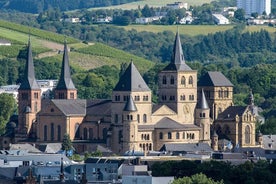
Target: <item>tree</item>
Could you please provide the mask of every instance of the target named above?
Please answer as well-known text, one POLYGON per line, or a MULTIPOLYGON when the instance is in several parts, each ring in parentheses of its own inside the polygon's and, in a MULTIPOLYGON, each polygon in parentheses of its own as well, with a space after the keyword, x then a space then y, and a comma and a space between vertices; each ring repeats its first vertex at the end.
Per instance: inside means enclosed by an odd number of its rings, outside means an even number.
POLYGON ((63 138, 62 147, 62 151, 63 149, 68 157, 68 155, 70 156, 73 154, 69 152, 72 152, 73 148, 73 146, 69 136, 69 134, 65 133, 63 138))
POLYGON ((193 175, 190 177, 185 177, 177 179, 172 182, 172 184, 223 184, 223 181, 221 181, 217 182, 212 179, 207 177, 205 174, 200 173, 198 174, 193 175))
POLYGON ((0 134, 3 134, 5 130, 6 125, 9 120, 10 117, 14 112, 16 108, 16 102, 12 95, 11 94, 3 93, 1 94, 0 95, 0 134))
POLYGON ((240 21, 244 21, 245 19, 245 13, 244 9, 237 9, 234 13, 234 18, 240 21))

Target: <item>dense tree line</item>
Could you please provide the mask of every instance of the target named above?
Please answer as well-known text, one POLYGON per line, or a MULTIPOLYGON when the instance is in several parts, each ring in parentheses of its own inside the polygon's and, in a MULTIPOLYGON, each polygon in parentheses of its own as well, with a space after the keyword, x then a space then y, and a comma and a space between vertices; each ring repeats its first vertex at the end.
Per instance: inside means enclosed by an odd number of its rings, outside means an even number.
POLYGON ((87 8, 98 7, 104 7, 114 5, 118 5, 133 2, 138 0, 4 0, 0 2, 1 7, 0 8, 7 9, 17 10, 18 11, 32 13, 38 13, 42 12, 51 8, 56 8, 62 11, 66 11, 70 10, 87 8))
POLYGON ((265 160, 261 160, 255 163, 248 161, 242 164, 238 165, 233 165, 229 162, 217 161, 211 160, 213 161, 204 161, 203 163, 199 163, 195 161, 184 160, 179 162, 175 161, 157 162, 153 164, 151 168, 153 176, 174 176, 178 178, 189 177, 198 173, 202 173, 208 177, 213 179, 215 181, 222 181, 226 184, 239 183, 249 183, 253 184, 262 183, 264 184, 275 183, 276 175, 276 160, 271 163, 265 160))

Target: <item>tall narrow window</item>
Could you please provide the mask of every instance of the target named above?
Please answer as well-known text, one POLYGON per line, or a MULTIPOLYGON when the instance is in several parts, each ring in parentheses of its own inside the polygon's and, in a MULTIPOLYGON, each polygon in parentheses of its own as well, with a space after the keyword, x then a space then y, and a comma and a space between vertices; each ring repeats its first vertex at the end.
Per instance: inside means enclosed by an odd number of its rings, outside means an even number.
POLYGON ((61 141, 61 126, 59 124, 57 127, 57 137, 58 141, 61 141))
POLYGON ((173 86, 174 82, 174 76, 171 76, 170 80, 170 84, 172 84, 173 86))
POLYGON ((167 84, 166 76, 163 76, 162 82, 163 84, 167 84))
POLYGON ((147 121, 147 115, 145 113, 143 116, 143 122, 146 123, 147 121))
POLYGON ((34 98, 37 99, 38 99, 38 93, 36 91, 34 94, 34 98))
POLYGON ((191 75, 189 78, 189 84, 193 85, 193 77, 191 75))
POLYGON ((176 139, 179 139, 180 137, 180 135, 178 131, 176 134, 176 139))
POLYGON ((75 138, 80 138, 80 132, 79 128, 79 124, 78 122, 75 126, 75 138))
POLYGON ((89 139, 92 140, 93 138, 93 128, 89 128, 89 139))
POLYGON ((48 133, 47 129, 47 125, 44 125, 44 141, 47 141, 47 133, 48 133))
POLYGON ((54 136, 55 138, 54 133, 54 123, 51 123, 51 141, 54 141, 54 136))
POLYGON ((181 78, 181 85, 185 85, 186 81, 185 77, 183 75, 181 78))
POLYGON ((88 133, 87 128, 84 128, 83 133, 83 139, 86 140, 87 140, 88 136, 88 133))
POLYGON ((137 122, 140 123, 140 116, 141 115, 137 114, 137 122))
POLYGON ((245 142, 246 144, 250 144, 251 140, 250 139, 250 128, 248 124, 245 128, 245 142))
POLYGON ((170 132, 168 132, 168 139, 172 139, 172 133, 170 132))
POLYGON ((159 139, 161 139, 162 141, 163 137, 163 133, 161 131, 159 134, 159 139))

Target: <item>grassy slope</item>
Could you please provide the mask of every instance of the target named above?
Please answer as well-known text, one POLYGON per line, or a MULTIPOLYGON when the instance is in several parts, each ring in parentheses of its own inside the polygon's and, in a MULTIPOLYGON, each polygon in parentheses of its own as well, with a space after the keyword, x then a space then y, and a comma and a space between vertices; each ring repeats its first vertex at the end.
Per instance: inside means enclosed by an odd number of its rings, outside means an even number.
MULTIPOLYGON (((144 72, 154 65, 152 62, 143 58, 139 57, 117 49, 101 44, 97 44, 89 45, 81 43, 81 41, 71 38, 65 38, 74 41, 74 43, 68 45, 75 51, 69 52, 70 61, 72 65, 78 68, 83 70, 87 70, 101 66, 106 65, 114 65, 119 67, 121 63, 126 62, 130 62, 132 58, 134 62, 137 66, 141 72, 144 72), (91 49, 95 51, 101 51, 101 55, 94 52, 90 52, 84 53, 78 52, 78 49, 84 49, 88 50, 91 49)), ((0 37, 12 42, 12 46, 0 46, 0 58, 11 57, 9 58, 14 58, 18 55, 19 51, 25 47, 28 41, 29 36, 26 32, 25 26, 22 26, 22 32, 20 31, 21 25, 15 25, 15 29, 12 27, 8 29, 0 23, 0 37)), ((53 33, 41 30, 36 30, 35 36, 31 35, 32 47, 33 52, 39 53, 43 53, 47 57, 39 58, 42 60, 47 62, 56 61, 62 61, 62 54, 51 54, 63 48, 62 44, 55 42, 49 38, 45 37, 45 35, 51 36, 53 33), (48 58, 47 54, 50 50, 51 51, 48 58), (40 38, 40 33, 42 35, 40 38)), ((55 39, 60 40, 64 39, 63 35, 54 34, 55 39)))
MULTIPOLYGON (((206 34, 222 31, 222 32, 227 30, 233 28, 233 25, 218 25, 220 26, 212 25, 163 25, 129 25, 129 26, 122 27, 127 30, 135 29, 139 32, 143 31, 147 31, 156 33, 165 31, 169 31, 176 32, 178 27, 180 34, 185 34, 191 36, 204 35, 208 35, 206 34)), ((245 32, 246 31, 252 32, 256 31, 260 31, 262 29, 264 29, 271 33, 275 33, 275 28, 266 26, 260 26, 246 26, 245 32)))
MULTIPOLYGON (((159 7, 166 6, 166 4, 177 2, 176 0, 141 0, 143 1, 139 1, 125 4, 116 6, 104 7, 99 9, 136 9, 139 7, 137 6, 143 7, 147 4, 151 7, 159 7)), ((209 3, 213 1, 214 0, 186 0, 183 2, 188 3, 188 6, 194 6, 201 5, 205 3, 209 3)))

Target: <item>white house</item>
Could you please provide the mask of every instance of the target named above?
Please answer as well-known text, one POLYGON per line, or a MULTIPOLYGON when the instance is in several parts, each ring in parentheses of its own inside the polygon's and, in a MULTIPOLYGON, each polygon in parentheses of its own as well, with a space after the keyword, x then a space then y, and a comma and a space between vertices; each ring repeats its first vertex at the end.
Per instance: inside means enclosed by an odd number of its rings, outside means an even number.
POLYGON ((11 42, 7 40, 3 39, 0 39, 0 46, 11 46, 11 42))
POLYGON ((221 25, 230 24, 230 23, 229 19, 228 19, 222 15, 220 14, 212 14, 213 18, 214 16, 214 22, 215 20, 216 24, 221 25))

